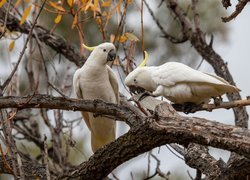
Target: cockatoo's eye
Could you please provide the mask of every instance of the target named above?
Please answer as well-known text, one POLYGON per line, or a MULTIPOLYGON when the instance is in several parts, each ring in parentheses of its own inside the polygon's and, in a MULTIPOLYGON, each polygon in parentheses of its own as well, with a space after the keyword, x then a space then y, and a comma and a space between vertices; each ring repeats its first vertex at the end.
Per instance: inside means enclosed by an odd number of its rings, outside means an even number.
POLYGON ((137 81, 138 80, 134 79, 134 82, 137 83, 137 81))
POLYGON ((104 49, 102 50, 105 52, 108 50, 104 49))

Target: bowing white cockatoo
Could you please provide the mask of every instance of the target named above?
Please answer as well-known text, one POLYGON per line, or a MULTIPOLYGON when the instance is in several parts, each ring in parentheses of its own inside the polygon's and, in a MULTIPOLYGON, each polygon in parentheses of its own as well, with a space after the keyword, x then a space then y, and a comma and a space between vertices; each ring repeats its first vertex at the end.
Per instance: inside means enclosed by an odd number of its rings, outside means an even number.
MULTIPOLYGON (((103 43, 95 47, 87 47, 86 45, 82 45, 88 50, 92 51, 90 55, 83 66, 75 72, 73 79, 73 85, 76 96, 81 99, 90 100, 100 99, 106 102, 109 102, 117 104, 119 103, 119 92, 118 81, 114 73, 111 68, 107 64, 107 62, 115 60, 116 56, 116 50, 115 46, 111 43, 103 43)), ((113 119, 101 116, 96 117, 90 112, 82 112, 82 115, 85 121, 87 126, 91 132, 91 145, 93 152, 94 152, 101 147, 106 144, 114 140, 116 131, 116 123, 113 119)))
POLYGON ((230 85, 227 81, 222 78, 218 76, 207 73, 204 73, 197 70, 191 68, 181 63, 175 62, 168 62, 164 64, 159 66, 154 66, 146 67, 142 66, 146 64, 147 58, 145 58, 141 65, 134 70, 126 77, 125 82, 126 86, 131 87, 139 87, 151 92, 155 96, 162 96, 176 104, 181 104, 192 103, 198 105, 204 103, 208 103, 211 98, 219 97, 224 94, 228 92, 236 92, 240 91, 236 86, 230 85))

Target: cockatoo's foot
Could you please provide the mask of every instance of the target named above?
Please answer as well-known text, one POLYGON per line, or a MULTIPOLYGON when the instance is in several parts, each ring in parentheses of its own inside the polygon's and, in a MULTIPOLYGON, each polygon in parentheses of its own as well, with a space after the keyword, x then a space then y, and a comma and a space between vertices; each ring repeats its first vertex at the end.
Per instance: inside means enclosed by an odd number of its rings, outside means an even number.
POLYGON ((223 100, 221 96, 217 97, 212 97, 214 101, 214 103, 217 107, 218 106, 222 103, 223 100))
POLYGON ((148 96, 157 97, 150 92, 146 91, 147 92, 143 92, 139 98, 138 101, 142 101, 141 100, 148 96))
POLYGON ((201 105, 196 105, 196 104, 189 102, 187 102, 183 104, 172 104, 172 105, 174 108, 175 109, 178 111, 181 111, 185 113, 186 114, 192 113, 196 112, 196 109, 201 105))

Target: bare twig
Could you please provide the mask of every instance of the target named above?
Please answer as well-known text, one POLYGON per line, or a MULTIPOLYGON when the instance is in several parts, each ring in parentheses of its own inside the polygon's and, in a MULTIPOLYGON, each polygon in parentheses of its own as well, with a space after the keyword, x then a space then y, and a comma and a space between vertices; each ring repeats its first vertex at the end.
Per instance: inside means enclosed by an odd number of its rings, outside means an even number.
POLYGON ((173 43, 182 43, 188 40, 188 39, 185 35, 181 38, 177 38, 173 36, 168 33, 167 32, 156 17, 155 17, 154 13, 146 1, 147 0, 143 0, 150 14, 158 27, 162 33, 164 35, 160 36, 166 38, 173 43))
POLYGON ((184 148, 181 147, 176 144, 172 144, 174 143, 170 144, 169 146, 175 150, 175 151, 179 153, 180 155, 179 155, 177 154, 171 150, 168 146, 169 145, 167 145, 166 145, 169 150, 177 157, 182 160, 184 160, 184 158, 180 156, 181 154, 183 157, 185 155, 186 151, 185 152, 184 148))
POLYGON ((22 50, 15 66, 11 73, 4 83, 0 87, 0 88, 3 92, 6 87, 7 87, 16 71, 21 61, 26 49, 27 49, 27 45, 29 41, 32 36, 32 33, 34 28, 41 13, 46 2, 46 0, 44 0, 40 9, 38 13, 30 30, 27 38, 25 42, 24 46, 22 50))
MULTIPOLYGON (((242 11, 246 5, 249 1, 250 0, 240 0, 236 6, 236 8, 234 12, 229 16, 227 17, 223 17, 221 18, 223 22, 228 22, 237 17, 242 11)), ((227 0, 227 3, 226 8, 228 5, 232 5, 231 4, 229 0, 229 4, 227 0)))
MULTIPOLYGON (((249 106, 250 104, 250 99, 246 99, 242 100, 238 100, 227 102, 223 102, 218 105, 214 104, 205 104, 194 106, 191 108, 190 112, 186 112, 189 113, 194 113, 198 111, 211 111, 215 109, 228 109, 232 108, 239 107, 249 106)), ((178 111, 182 111, 183 113, 183 106, 181 105, 173 104, 173 107, 178 111)))
POLYGON ((0 39, 4 36, 7 30, 6 29, 7 18, 10 11, 11 0, 10 2, 9 0, 8 4, 7 11, 5 15, 3 26, 2 34, 0 34, 0 39))
POLYGON ((10 172, 8 173, 13 173, 13 170, 7 161, 6 158, 5 153, 4 155, 3 150, 1 144, 0 145, 0 152, 2 159, 3 163, 7 170, 5 170, 10 172))
MULTIPOLYGON (((143 17, 144 17, 143 13, 144 7, 143 9, 144 5, 143 7, 144 2, 143 4, 144 0, 141 0, 141 32, 142 40, 141 38, 142 52, 146 51, 145 50, 144 43, 144 28, 143 17)), ((143 56, 145 59, 145 55, 143 52, 143 56)))
POLYGON ((50 180, 51 178, 49 169, 49 165, 48 152, 48 147, 46 142, 47 138, 48 137, 44 136, 44 159, 46 170, 46 176, 47 180, 50 180))

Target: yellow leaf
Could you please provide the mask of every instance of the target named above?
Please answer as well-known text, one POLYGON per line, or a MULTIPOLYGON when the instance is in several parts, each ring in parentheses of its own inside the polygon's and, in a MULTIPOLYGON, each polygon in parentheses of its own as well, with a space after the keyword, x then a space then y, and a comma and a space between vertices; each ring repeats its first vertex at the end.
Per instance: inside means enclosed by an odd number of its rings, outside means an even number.
POLYGON ((7 0, 0 0, 0 8, 5 4, 7 0))
POLYGON ((14 6, 14 8, 17 8, 19 5, 21 1, 22 0, 17 0, 14 6))
POLYGON ((32 5, 30 5, 25 9, 19 24, 22 25, 25 21, 30 12, 32 5))
POLYGON ((113 34, 111 34, 110 37, 110 42, 113 43, 114 43, 115 39, 115 35, 113 34))
POLYGON ((9 45, 9 51, 12 51, 14 47, 15 43, 15 40, 13 40, 9 45))
POLYGON ((128 0, 128 4, 134 3, 133 2, 134 0, 128 0))
POLYGON ((74 0, 67 0, 68 5, 71 7, 73 6, 73 4, 74 0))
POLYGON ((138 42, 139 40, 134 34, 127 32, 126 31, 125 36, 131 41, 133 41, 138 42))
POLYGON ((101 6, 104 7, 109 7, 111 4, 111 0, 106 0, 108 1, 104 1, 101 6))
POLYGON ((103 11, 102 14, 103 17, 108 15, 106 11, 103 11))
POLYGON ((120 64, 119 60, 118 59, 117 57, 113 62, 113 65, 115 65, 119 66, 120 64))
POLYGON ((84 10, 85 11, 86 11, 92 6, 93 6, 92 0, 88 1, 88 2, 85 7, 84 10))
POLYGON ((93 8, 94 15, 94 19, 96 16, 96 12, 98 11, 99 5, 99 0, 94 0, 94 10, 93 8))
POLYGON ((121 7, 123 0, 119 0, 117 7, 118 13, 122 12, 121 11, 121 7))
POLYGON ((61 13, 60 15, 59 13, 56 18, 54 20, 55 23, 57 24, 61 21, 62 17, 61 13))
POLYGON ((77 23, 78 18, 77 13, 74 17, 71 28, 74 29, 74 28, 77 23))
POLYGON ((65 9, 61 6, 60 6, 55 3, 50 1, 49 4, 50 6, 60 11, 65 12, 65 9))

